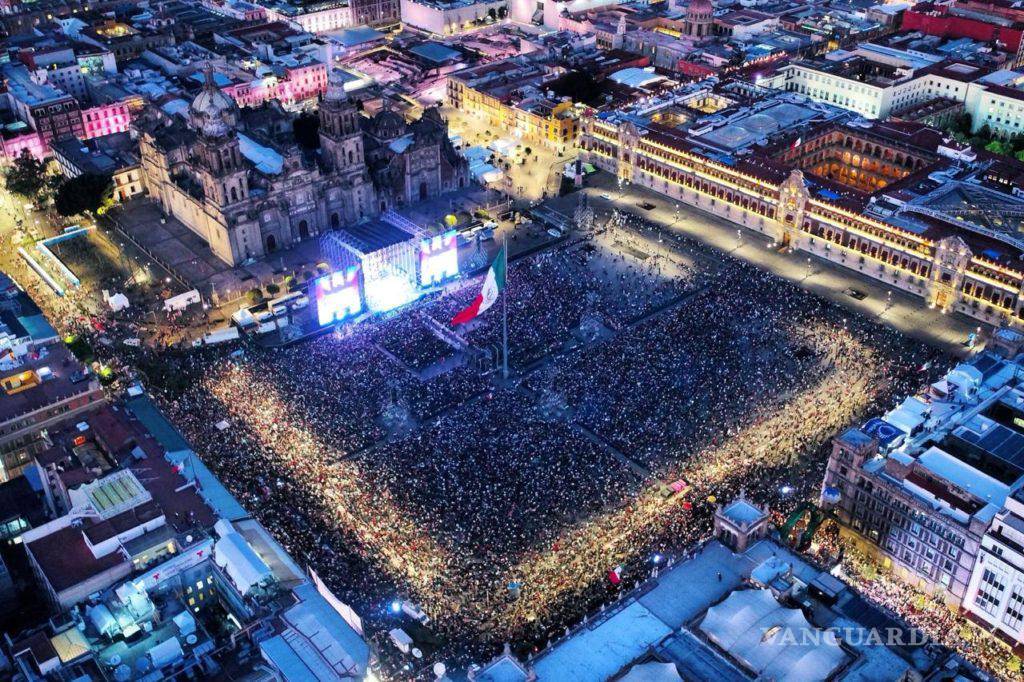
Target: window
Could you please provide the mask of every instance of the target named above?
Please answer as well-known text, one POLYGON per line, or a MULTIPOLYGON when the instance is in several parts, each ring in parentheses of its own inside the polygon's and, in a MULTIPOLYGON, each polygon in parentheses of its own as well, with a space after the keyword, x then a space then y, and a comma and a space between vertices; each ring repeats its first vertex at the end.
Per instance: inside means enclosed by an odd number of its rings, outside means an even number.
POLYGON ((1018 584, 1013 587, 1012 593, 1008 601, 1007 609, 1002 618, 1002 622, 1014 630, 1019 630, 1024 622, 1024 586, 1018 584))
POLYGON ((1005 588, 1001 578, 996 573, 989 569, 985 569, 980 583, 978 593, 975 598, 975 604, 984 612, 990 615, 994 615, 998 607, 1003 592, 1005 588))

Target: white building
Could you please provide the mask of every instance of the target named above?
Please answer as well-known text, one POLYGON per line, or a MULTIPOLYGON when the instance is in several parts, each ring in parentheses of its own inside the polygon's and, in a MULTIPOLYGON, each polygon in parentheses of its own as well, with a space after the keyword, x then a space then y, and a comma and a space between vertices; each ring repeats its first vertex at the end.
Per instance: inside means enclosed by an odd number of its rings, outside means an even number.
POLYGON ((1006 500, 1005 508, 996 515, 991 527, 982 540, 981 547, 962 607, 973 616, 1005 634, 1019 644, 1024 642, 1024 496, 1019 491, 1006 500))
POLYGON ((515 22, 527 24, 540 24, 549 28, 558 28, 563 11, 573 14, 603 7, 614 6, 620 4, 620 0, 509 0, 510 17, 515 22))
POLYGON ((401 0, 401 17, 404 24, 440 35, 456 34, 469 29, 478 27, 480 21, 496 21, 508 15, 508 0, 461 0, 454 2, 438 2, 434 0, 401 0))
POLYGON ((1024 73, 1003 70, 992 73, 983 68, 960 62, 942 62, 931 56, 865 43, 852 52, 836 50, 821 60, 795 62, 780 68, 778 72, 759 82, 765 86, 800 93, 812 99, 849 110, 867 118, 880 120, 926 102, 941 98, 963 103, 965 112, 971 116, 973 133, 987 125, 995 135, 1008 137, 1024 133, 1024 73))

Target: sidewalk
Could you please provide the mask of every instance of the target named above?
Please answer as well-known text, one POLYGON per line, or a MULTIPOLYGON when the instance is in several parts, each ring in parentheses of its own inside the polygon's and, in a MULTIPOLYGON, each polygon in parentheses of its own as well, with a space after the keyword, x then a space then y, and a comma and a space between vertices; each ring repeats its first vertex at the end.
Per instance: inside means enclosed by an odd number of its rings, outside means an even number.
MULTIPOLYGON (((614 177, 603 171, 587 177, 586 193, 601 223, 615 208, 631 212, 665 228, 682 234, 726 254, 752 263, 854 312, 877 319, 909 336, 957 356, 966 356, 971 352, 964 344, 969 333, 987 325, 960 314, 947 315, 928 308, 921 298, 888 286, 856 271, 841 268, 803 252, 782 253, 770 248, 767 237, 683 203, 678 203, 678 219, 675 201, 648 189, 631 186, 620 192, 614 177), (850 287, 868 295, 862 300, 856 300, 843 292, 850 287), (647 212, 636 204, 646 201, 657 207, 647 212), (612 197, 609 201, 600 196, 606 193, 612 197)), ((574 193, 552 201, 558 205, 568 201, 574 207, 579 197, 574 193)))

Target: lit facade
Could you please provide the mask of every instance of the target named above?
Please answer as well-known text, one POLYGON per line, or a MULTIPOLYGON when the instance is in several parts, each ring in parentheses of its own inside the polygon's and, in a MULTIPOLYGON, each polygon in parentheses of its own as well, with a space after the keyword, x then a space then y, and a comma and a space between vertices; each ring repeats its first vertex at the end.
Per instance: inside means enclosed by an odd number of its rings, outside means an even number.
MULTIPOLYGON (((1019 419, 1024 413, 1024 396, 1015 385, 1020 364, 989 351, 957 366, 918 395, 906 398, 899 406, 859 427, 850 428, 834 440, 822 487, 822 504, 839 520, 842 535, 884 568, 923 590, 942 596, 949 605, 963 608, 991 626, 1009 628, 1006 632, 1019 639, 1024 616, 1024 569, 1019 542, 1024 536, 1019 497, 1024 475, 1024 440, 1019 419)), ((1020 334, 1004 328, 1000 334, 1016 336, 1015 346, 1020 347, 1020 334)))
MULTIPOLYGON (((812 143, 821 145, 821 157, 815 157, 813 148, 801 153, 815 161, 801 169, 793 163, 743 161, 730 163, 699 151, 699 146, 658 129, 644 129, 625 119, 620 122, 591 116, 584 119, 581 137, 581 159, 614 174, 622 181, 650 188, 676 201, 692 205, 736 223, 740 227, 768 235, 778 243, 869 275, 886 285, 921 296, 927 304, 946 312, 960 312, 993 324, 1024 325, 1024 271, 971 250, 950 223, 946 229, 915 231, 897 226, 842 199, 811 192, 804 174, 848 157, 843 172, 858 183, 882 186, 909 171, 920 171, 922 161, 912 153, 871 141, 854 129, 812 143), (841 151, 826 151, 825 146, 839 144, 841 151)), ((810 141, 798 139, 790 143, 802 146, 810 141)), ((774 150, 777 157, 787 152, 774 150)))
POLYGON ((964 609, 975 619, 981 621, 1017 644, 1024 643, 1024 503, 1018 493, 1008 498, 1004 509, 998 513, 991 527, 982 539, 979 553, 963 604, 964 609))
POLYGON ((882 120, 939 98, 947 99, 960 103, 971 118, 973 133, 986 126, 996 135, 1007 137, 1024 134, 1024 74, 1001 72, 996 82, 985 69, 962 63, 935 64, 917 69, 901 64, 886 64, 860 59, 861 67, 841 68, 830 62, 796 62, 783 66, 773 75, 760 81, 761 85, 800 94, 813 100, 840 107, 870 119, 882 120))
POLYGON ((131 123, 131 115, 128 104, 124 102, 115 102, 115 103, 100 105, 83 110, 82 115, 83 139, 90 139, 128 131, 131 123))
POLYGON ((427 110, 419 120, 409 125, 399 113, 385 110, 370 120, 359 112, 356 102, 348 99, 341 81, 331 81, 320 109, 321 164, 310 163, 293 143, 279 145, 244 126, 242 113, 228 94, 215 86, 210 75, 206 85, 190 107, 188 122, 175 119, 170 124, 156 111, 138 120, 143 185, 161 207, 207 241, 214 255, 231 265, 262 256, 333 229, 371 217, 399 205, 437 195, 464 186, 468 181, 468 165, 452 149, 445 123, 436 110, 427 110))
POLYGON ((261 78, 255 78, 251 81, 232 85, 222 88, 224 92, 234 99, 238 107, 257 107, 271 100, 276 100, 286 107, 292 107, 318 98, 326 92, 328 77, 326 64, 319 62, 314 62, 307 65, 285 69, 285 75, 282 79, 272 75, 261 78))
POLYGON ((579 131, 579 119, 575 114, 572 100, 558 100, 542 95, 543 81, 548 75, 541 68, 517 58, 504 61, 502 68, 507 68, 513 79, 524 77, 525 88, 535 90, 534 95, 512 97, 508 79, 503 79, 493 64, 448 75, 446 95, 447 104, 455 109, 483 118, 492 128, 512 132, 521 138, 553 146, 572 144, 579 131))
POLYGON ((508 13, 508 0, 486 0, 449 3, 436 2, 429 0, 401 0, 401 17, 404 24, 440 35, 454 35, 466 30, 478 28, 480 22, 490 17, 496 20, 508 13))

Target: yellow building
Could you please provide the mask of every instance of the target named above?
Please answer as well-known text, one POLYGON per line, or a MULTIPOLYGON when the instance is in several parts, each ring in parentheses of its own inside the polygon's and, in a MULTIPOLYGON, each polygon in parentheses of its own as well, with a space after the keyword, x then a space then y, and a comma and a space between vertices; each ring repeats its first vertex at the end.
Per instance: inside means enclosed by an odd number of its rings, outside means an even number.
POLYGON ((558 98, 543 89, 545 83, 560 75, 562 70, 527 60, 521 57, 517 57, 448 75, 447 102, 452 108, 481 118, 486 125, 498 131, 512 133, 523 139, 547 144, 552 146, 573 144, 578 132, 578 121, 572 100, 558 98))

